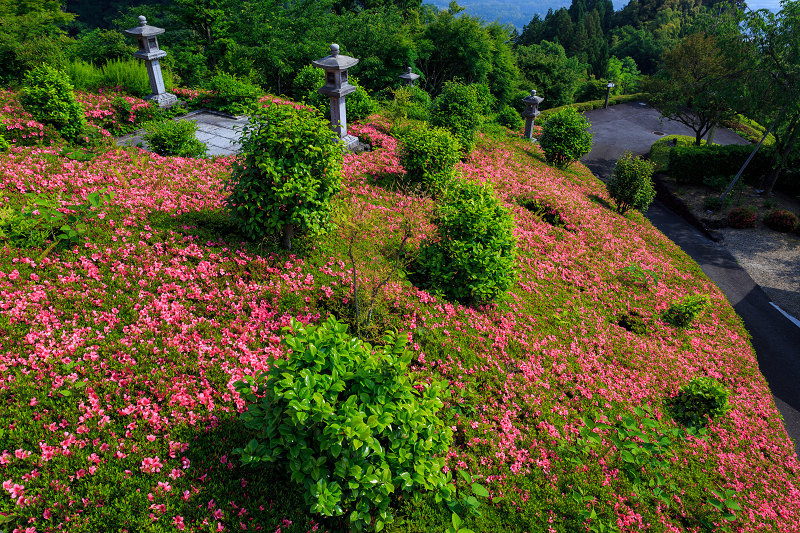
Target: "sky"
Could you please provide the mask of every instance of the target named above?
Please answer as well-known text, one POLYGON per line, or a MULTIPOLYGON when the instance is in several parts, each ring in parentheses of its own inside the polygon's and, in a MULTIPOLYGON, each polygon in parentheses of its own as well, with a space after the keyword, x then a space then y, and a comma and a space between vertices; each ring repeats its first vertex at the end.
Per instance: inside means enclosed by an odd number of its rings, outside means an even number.
MULTIPOLYGON (((497 20, 504 24, 513 24, 520 32, 536 13, 544 15, 549 8, 557 9, 561 7, 567 7, 571 4, 571 0, 457 0, 460 5, 465 8, 467 13, 474 16, 478 16, 488 22, 497 20)), ((749 0, 748 4, 751 9, 760 9, 764 8, 776 11, 780 8, 780 0, 749 0)), ((449 4, 449 0, 422 0, 426 3, 432 3, 443 10, 449 4)), ((630 0, 612 0, 616 10, 621 9, 630 0)))

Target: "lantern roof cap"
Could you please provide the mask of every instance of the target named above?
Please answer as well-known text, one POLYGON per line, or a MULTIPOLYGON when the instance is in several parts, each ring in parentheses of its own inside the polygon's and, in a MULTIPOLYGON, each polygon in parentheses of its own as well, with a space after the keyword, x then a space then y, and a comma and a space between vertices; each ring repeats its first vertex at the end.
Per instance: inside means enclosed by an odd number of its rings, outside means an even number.
POLYGON ((139 37, 148 37, 158 35, 165 33, 165 29, 147 25, 147 21, 145 16, 141 15, 138 18, 140 26, 123 31, 128 35, 139 37))
POLYGON ((541 103, 544 99, 544 98, 536 95, 537 91, 533 89, 530 93, 530 95, 522 99, 523 102, 527 104, 532 104, 537 105, 541 103))
POLYGON ((312 61, 313 66, 327 70, 346 70, 356 65, 359 61, 358 59, 339 54, 340 45, 333 43, 330 47, 331 54, 321 59, 312 61))
POLYGON ((408 80, 414 80, 419 79, 420 75, 412 72, 412 67, 408 66, 410 67, 407 67, 405 73, 404 73, 399 76, 401 79, 408 80))

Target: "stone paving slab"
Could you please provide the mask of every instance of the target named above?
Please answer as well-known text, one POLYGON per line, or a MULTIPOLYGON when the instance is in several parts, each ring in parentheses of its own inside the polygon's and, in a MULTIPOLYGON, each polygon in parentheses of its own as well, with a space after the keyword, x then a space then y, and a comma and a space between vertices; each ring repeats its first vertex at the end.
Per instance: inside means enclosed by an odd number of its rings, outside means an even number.
MULTIPOLYGON (((242 128, 249 123, 249 116, 233 116, 209 110, 198 110, 174 119, 175 121, 188 120, 195 122, 198 126, 195 137, 207 145, 207 157, 228 156, 236 155, 241 147, 239 140, 242 135, 242 128)), ((149 149, 143 139, 144 130, 138 130, 131 134, 117 138, 116 143, 121 146, 139 146, 144 149, 149 149)))

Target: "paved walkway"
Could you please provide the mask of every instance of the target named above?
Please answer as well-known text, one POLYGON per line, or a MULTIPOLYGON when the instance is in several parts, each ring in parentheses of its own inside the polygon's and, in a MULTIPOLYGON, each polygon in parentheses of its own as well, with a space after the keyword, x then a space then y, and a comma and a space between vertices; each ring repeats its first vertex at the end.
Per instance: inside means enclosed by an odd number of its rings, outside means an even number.
MULTIPOLYGON (((795 451, 800 457, 800 329, 771 305, 768 297, 724 247, 711 241, 683 219, 659 203, 655 202, 645 214, 652 223, 697 262, 705 273, 719 287, 741 318, 751 335, 759 366, 770 387, 776 405, 784 418, 784 425, 789 435, 794 441, 795 451)), ((615 160, 627 150, 637 155, 645 154, 658 137, 652 132, 657 131, 667 134, 692 134, 691 130, 680 124, 670 121, 659 122, 657 110, 632 102, 586 113, 595 134, 595 143, 591 152, 581 161, 602 179, 610 176, 615 160)), ((715 142, 722 144, 748 144, 728 129, 721 129, 716 133, 715 142)))
MULTIPOLYGON (((208 110, 193 111, 174 120, 189 120, 197 123, 196 138, 207 145, 207 153, 208 157, 221 156, 227 156, 236 154, 240 148, 239 140, 242 133, 242 129, 250 120, 245 116, 236 117, 208 110)), ((127 146, 135 146, 141 144, 144 149, 148 148, 142 138, 144 131, 140 130, 132 134, 117 138, 117 144, 127 146)))

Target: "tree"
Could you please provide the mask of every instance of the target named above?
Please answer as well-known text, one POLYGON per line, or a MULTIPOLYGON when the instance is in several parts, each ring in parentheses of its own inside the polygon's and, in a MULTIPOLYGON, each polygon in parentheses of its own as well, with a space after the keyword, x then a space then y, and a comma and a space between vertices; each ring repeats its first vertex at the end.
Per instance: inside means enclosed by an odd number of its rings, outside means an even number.
POLYGON ((677 46, 664 54, 662 68, 652 90, 652 102, 664 116, 684 124, 695 132, 695 144, 699 146, 703 137, 714 127, 734 114, 722 94, 726 87, 734 82, 739 73, 726 59, 719 47, 715 36, 702 33, 697 33, 686 38, 677 46))
POLYGON ((537 89, 544 98, 546 107, 557 107, 571 103, 583 77, 584 66, 575 58, 568 58, 564 49, 560 44, 543 40, 539 45, 521 46, 516 47, 517 63, 521 74, 530 89, 537 89))

